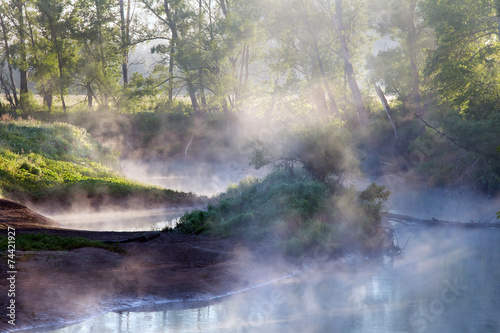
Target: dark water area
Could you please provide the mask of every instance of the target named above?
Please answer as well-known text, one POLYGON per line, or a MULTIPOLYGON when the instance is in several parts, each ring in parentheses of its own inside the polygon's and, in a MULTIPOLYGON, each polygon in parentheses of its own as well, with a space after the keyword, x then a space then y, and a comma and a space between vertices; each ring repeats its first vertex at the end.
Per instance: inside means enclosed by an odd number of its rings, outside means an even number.
POLYGON ((205 332, 385 332, 500 332, 500 231, 496 229, 474 229, 439 227, 396 226, 396 232, 399 240, 409 240, 403 256, 392 260, 388 258, 374 258, 346 257, 340 266, 317 261, 308 264, 306 269, 293 277, 206 303, 188 302, 177 302, 104 314, 73 326, 52 330, 50 332, 205 332))

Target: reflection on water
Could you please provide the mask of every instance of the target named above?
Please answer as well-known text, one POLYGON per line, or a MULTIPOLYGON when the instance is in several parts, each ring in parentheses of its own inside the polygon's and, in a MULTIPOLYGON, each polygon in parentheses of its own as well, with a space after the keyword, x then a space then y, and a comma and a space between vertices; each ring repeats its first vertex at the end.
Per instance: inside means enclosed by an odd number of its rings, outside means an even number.
POLYGON ((155 209, 117 212, 118 211, 67 214, 57 215, 47 215, 47 217, 55 220, 67 228, 81 230, 104 231, 143 231, 160 230, 167 226, 173 227, 177 222, 178 218, 186 211, 193 209, 191 207, 183 209, 181 208, 171 209, 155 209))
POLYGON ((199 304, 191 302, 175 303, 106 314, 76 325, 51 331, 60 333, 73 332, 221 332, 364 332, 500 332, 500 246, 500 231, 491 229, 469 229, 438 227, 422 227, 399 226, 395 229, 400 240, 406 240, 411 235, 404 257, 395 260, 379 259, 349 264, 345 269, 326 268, 302 273, 298 276, 277 283, 230 296, 211 304, 199 304))

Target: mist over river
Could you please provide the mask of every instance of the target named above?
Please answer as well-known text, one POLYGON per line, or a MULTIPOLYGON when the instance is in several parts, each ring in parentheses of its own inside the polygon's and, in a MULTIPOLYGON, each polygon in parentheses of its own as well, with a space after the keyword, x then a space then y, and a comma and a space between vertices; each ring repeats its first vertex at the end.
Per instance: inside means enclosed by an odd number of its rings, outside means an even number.
POLYGON ((500 332, 500 318, 497 313, 500 306, 500 247, 500 231, 496 229, 466 229, 462 228, 401 226, 395 226, 398 239, 405 240, 411 236, 403 256, 394 260, 387 258, 372 259, 346 256, 342 264, 325 264, 321 261, 305 263, 299 275, 284 280, 204 303, 193 301, 173 302, 108 313, 73 326, 51 330, 47 332, 207 332, 396 332, 500 332))
MULTIPOLYGON (((151 305, 119 309, 64 328, 47 329, 46 332, 70 333, 79 332, 248 332, 381 332, 500 332, 500 246, 500 228, 426 227, 393 223, 399 243, 407 243, 402 257, 364 258, 349 254, 338 262, 325 262, 319 258, 303 261, 297 268, 300 273, 291 277, 229 295, 213 295, 202 300, 167 300, 151 305)), ((423 186, 408 186, 400 178, 384 176, 373 181, 387 186, 392 192, 387 207, 389 211, 426 219, 435 218, 453 221, 480 222, 491 218, 500 205, 498 199, 489 199, 475 193, 434 189, 423 186)), ((360 188, 369 184, 371 179, 350 181, 360 188)), ((228 178, 235 182, 242 177, 228 172, 228 178)), ((142 229, 152 228, 149 220, 142 229)))

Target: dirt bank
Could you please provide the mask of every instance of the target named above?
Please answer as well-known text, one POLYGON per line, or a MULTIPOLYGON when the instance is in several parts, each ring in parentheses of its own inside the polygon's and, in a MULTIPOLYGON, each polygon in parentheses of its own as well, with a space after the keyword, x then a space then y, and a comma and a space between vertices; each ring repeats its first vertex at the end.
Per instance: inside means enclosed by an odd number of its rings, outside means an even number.
POLYGON ((0 198, 0 230, 5 229, 9 226, 15 228, 35 228, 50 229, 59 228, 60 224, 35 212, 23 205, 7 199, 0 198))
MULTIPOLYGON (((214 296, 241 289, 287 274, 286 265, 269 253, 262 257, 256 249, 251 250, 236 240, 169 233, 163 233, 158 237, 144 242, 138 241, 121 244, 127 254, 113 253, 103 249, 85 248, 70 251, 16 252, 16 329, 78 320, 115 308, 122 308, 134 302, 173 299, 190 299, 214 296)), ((19 216, 31 216, 26 208, 17 207, 0 210, 2 224, 15 226, 17 234, 29 232, 43 232, 65 236, 79 236, 100 240, 123 240, 133 238, 138 234, 131 232, 98 232, 56 229, 50 220, 37 216, 40 220, 27 220, 25 228, 19 220, 19 216), (31 226, 46 222, 46 228, 31 226)), ((5 254, 0 263, 3 275, 0 281, 0 332, 14 328, 7 323, 8 283, 5 274, 8 270, 5 254)))

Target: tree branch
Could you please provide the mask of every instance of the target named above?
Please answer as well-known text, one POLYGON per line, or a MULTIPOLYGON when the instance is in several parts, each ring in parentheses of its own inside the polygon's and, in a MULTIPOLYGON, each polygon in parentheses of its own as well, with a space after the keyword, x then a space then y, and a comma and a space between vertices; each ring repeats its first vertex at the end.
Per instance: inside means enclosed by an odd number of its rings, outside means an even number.
POLYGON ((444 133, 431 125, 425 121, 425 120, 415 113, 413 114, 419 119, 428 127, 435 131, 443 137, 448 140, 454 144, 458 147, 467 151, 471 151, 500 162, 500 158, 496 155, 481 151, 475 148, 465 146, 465 145, 460 144, 458 139, 455 139, 448 136, 444 133))

